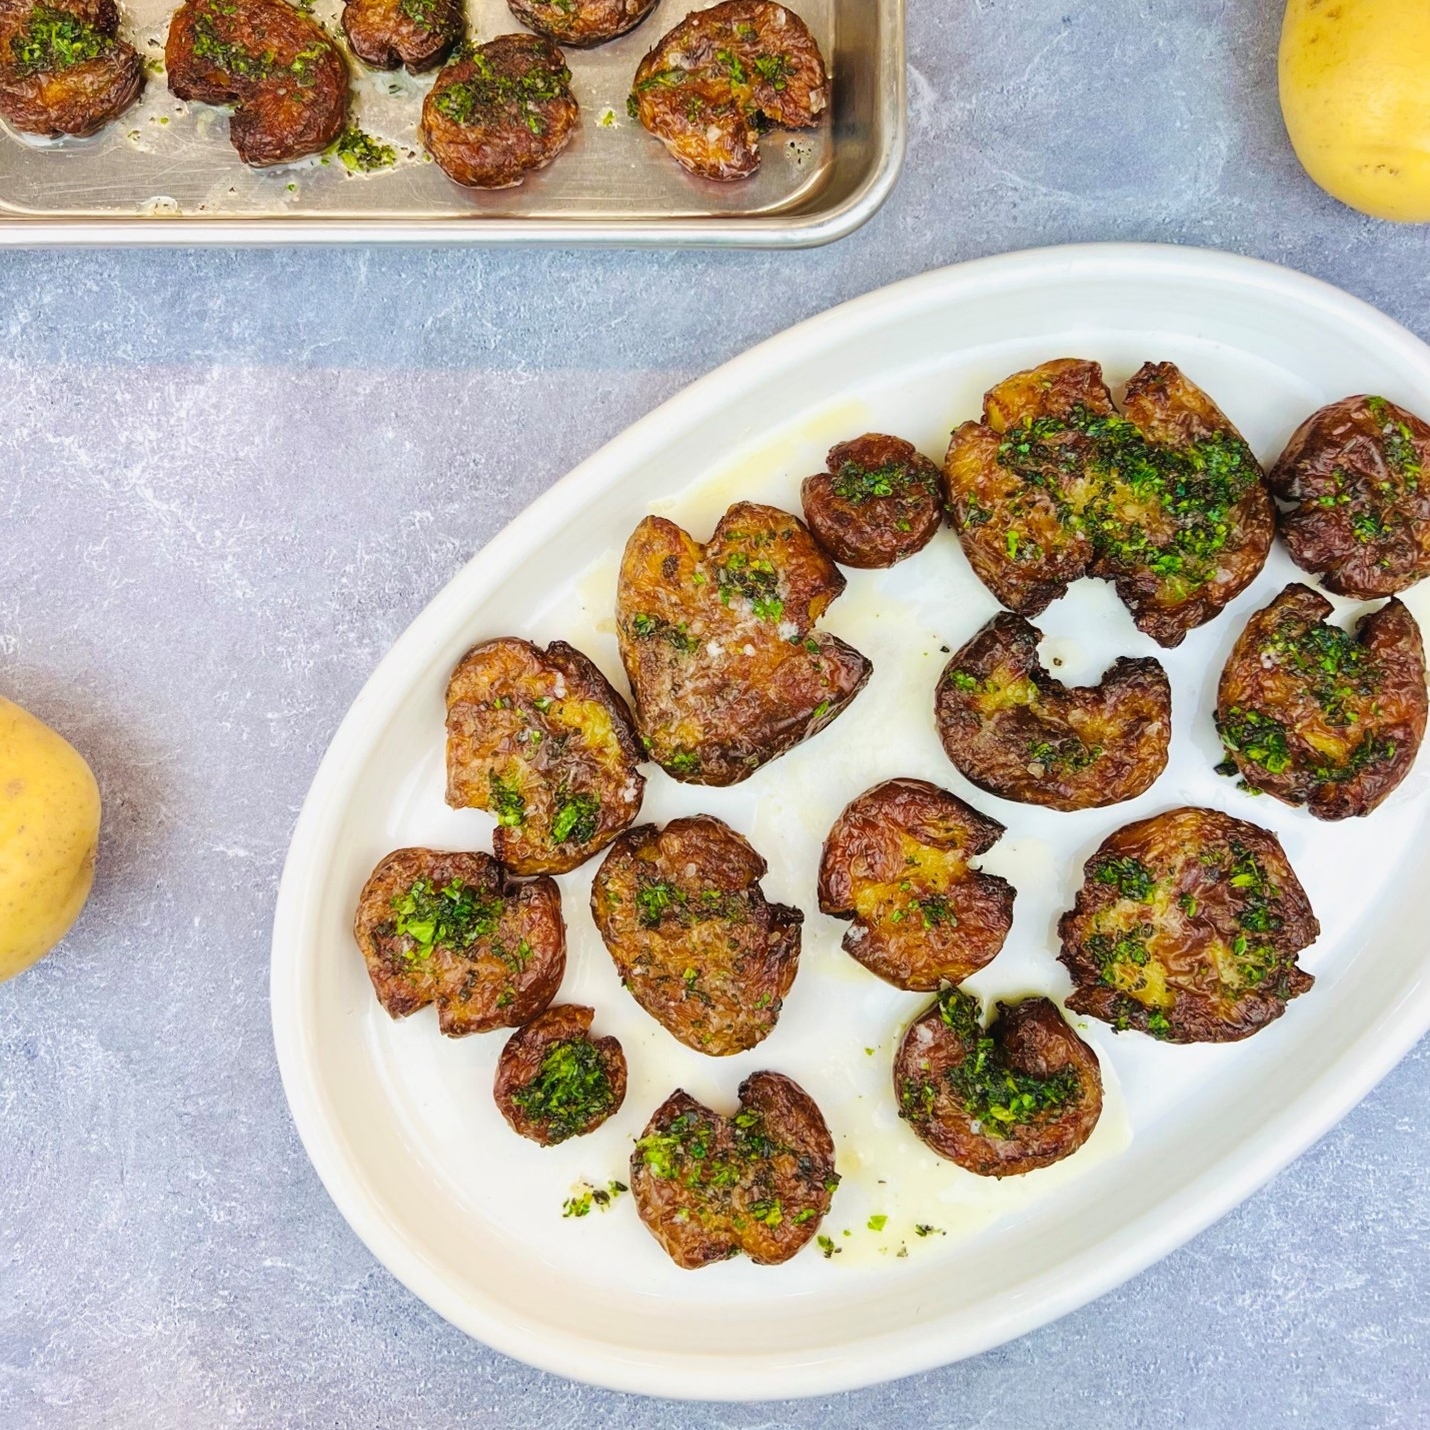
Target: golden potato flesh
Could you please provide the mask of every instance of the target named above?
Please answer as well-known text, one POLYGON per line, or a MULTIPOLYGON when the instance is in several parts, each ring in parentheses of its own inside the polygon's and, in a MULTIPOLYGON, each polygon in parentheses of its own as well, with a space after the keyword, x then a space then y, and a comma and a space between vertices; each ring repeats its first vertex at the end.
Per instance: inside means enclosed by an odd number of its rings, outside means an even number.
POLYGON ((1004 834, 1004 827, 940 788, 922 780, 896 779, 882 783, 854 799, 841 814, 825 842, 819 876, 819 901, 822 912, 853 921, 843 941, 844 950, 876 975, 903 989, 933 990, 943 982, 959 982, 989 962, 1000 950, 1011 926, 1014 890, 1004 879, 972 870, 969 859, 988 850, 1004 834))
POLYGON ((495 854, 509 869, 520 874, 567 872, 610 843, 638 815, 644 791, 635 734, 627 704, 586 656, 563 642, 553 642, 545 651, 521 639, 501 638, 473 647, 455 669, 447 689, 447 803, 455 808, 480 808, 496 815, 495 854))
POLYGON ((1118 1030, 1136 1028, 1169 1042, 1225 1042, 1248 1037, 1284 1012, 1287 1001, 1311 988, 1312 977, 1297 966, 1296 955, 1319 935, 1319 926, 1305 893, 1273 833, 1211 809, 1180 808, 1125 826, 1107 838, 1087 863, 1075 906, 1060 919, 1061 959, 1077 985, 1066 1007, 1110 1023, 1118 1030))
POLYGON ((941 740, 952 763, 975 785, 1005 798, 1066 811, 1103 806, 1133 798, 1150 787, 1166 766, 1171 732, 1171 690, 1165 671, 1154 658, 1119 658, 1096 686, 1068 688, 1045 671, 1037 655, 1041 633, 1021 616, 1003 612, 951 658, 937 687, 935 717, 941 740))
POLYGON ((1239 773, 1248 785, 1293 805, 1305 804, 1316 818, 1336 819, 1369 814, 1402 782, 1414 762, 1425 731, 1427 712, 1426 667, 1421 633, 1409 610, 1396 598, 1361 620, 1354 635, 1327 621, 1334 608, 1324 596, 1299 583, 1290 585, 1269 606, 1251 617, 1228 660, 1219 684, 1216 723, 1229 757, 1221 772, 1239 773))
POLYGON ((840 714, 866 682, 872 666, 860 653, 814 625, 846 582, 798 518, 773 507, 741 502, 727 511, 704 546, 668 519, 648 516, 625 545, 618 586, 617 621, 621 654, 634 694, 637 724, 647 753, 675 778, 697 784, 732 785, 818 731, 840 714))
POLYGON ((1274 507, 1252 452, 1213 402, 1171 363, 1145 364, 1128 383, 1122 416, 1117 413, 1098 363, 1062 358, 1010 377, 986 394, 982 422, 967 422, 955 431, 945 462, 946 496, 956 531, 975 572, 1006 607, 1025 616, 1036 615, 1080 576, 1112 580, 1138 627, 1166 647, 1178 645, 1189 630, 1215 617, 1261 571, 1274 533, 1274 507))
POLYGON ((1097 1056, 1069 1025, 1052 1001, 1038 996, 998 1007, 987 1029, 980 1024, 978 1000, 951 986, 909 1027, 895 1059, 894 1087, 899 1113, 923 1142, 938 1154, 979 1175, 1000 1177, 1025 1173, 1057 1162, 1079 1149, 1095 1129, 1102 1109, 1102 1086, 1097 1056))

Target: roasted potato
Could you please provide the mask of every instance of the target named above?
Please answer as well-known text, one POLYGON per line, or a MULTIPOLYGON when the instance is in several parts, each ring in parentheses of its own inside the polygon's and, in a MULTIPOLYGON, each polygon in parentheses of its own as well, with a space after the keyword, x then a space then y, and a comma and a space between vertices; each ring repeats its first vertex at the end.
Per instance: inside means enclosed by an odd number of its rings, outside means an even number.
POLYGON ((743 502, 729 508, 703 547, 673 522, 656 516, 643 519, 626 544, 619 576, 617 618, 621 655, 634 694, 637 724, 646 750, 672 777, 694 784, 732 785, 823 728, 840 713, 866 682, 872 666, 861 654, 833 636, 813 628, 846 581, 797 518, 775 508, 743 502))
POLYGON ((1288 1000, 1308 991, 1314 979, 1295 964, 1296 955, 1319 935, 1319 926, 1305 894, 1273 833, 1210 809, 1180 808, 1125 826, 1106 839, 1086 865, 1074 909, 1061 917, 1061 959, 1077 985, 1066 1007, 1110 1023, 1119 1031, 1133 1027, 1170 1042, 1228 1042, 1248 1037, 1283 1013, 1288 1000))
POLYGON ((1096 362, 1062 358, 1010 377, 986 393, 982 423, 966 422, 954 432, 943 470, 951 519, 975 572, 1005 607, 1034 617, 1081 575, 1111 580, 1138 627, 1165 647, 1177 646, 1189 630, 1213 618, 1256 577, 1266 559, 1274 532, 1274 507, 1253 454, 1213 402, 1171 363, 1145 364, 1129 382, 1120 417, 1096 362))
POLYGON ((508 0, 509 9, 518 21, 560 45, 579 48, 596 46, 626 33, 641 23, 653 10, 659 0, 508 0))
POLYGON ((948 661, 935 695, 935 721, 948 758, 974 785, 1004 798, 1066 811, 1104 806, 1131 799, 1148 789, 1166 767, 1171 730, 1171 691, 1164 669, 1154 658, 1118 658, 1097 685, 1070 689, 1043 669, 1037 653, 1041 632, 1021 616, 1002 612, 948 661))
POLYGON ((641 1219, 673 1261, 683 1269, 697 1269, 743 1252, 759 1265, 776 1265, 789 1259, 815 1235, 840 1179, 835 1171, 833 1141, 817 1105, 793 1080, 777 1072, 752 1073, 739 1087, 740 1111, 727 1119, 678 1089, 655 1111, 632 1154, 630 1183, 641 1219))
POLYGON ((515 1033, 502 1050, 495 1075, 494 1098, 506 1121, 518 1134, 547 1147, 592 1132, 620 1109, 626 1093, 627 1066, 621 1044, 613 1037, 590 1038, 589 1033, 595 1012, 589 1007, 571 1004, 549 1007, 515 1033))
POLYGON ((144 85, 143 63, 133 47, 118 37, 120 15, 114 0, 63 0, 58 6, 32 0, 0 0, 0 116, 17 131, 50 137, 91 135, 123 111, 138 97, 144 85))
POLYGON ((518 185, 530 173, 548 166, 568 143, 576 129, 580 109, 570 90, 570 72, 561 51, 543 37, 512 33, 464 50, 442 69, 423 103, 419 133, 425 147, 448 176, 468 188, 497 189, 518 185))
POLYGON ((418 74, 441 64, 464 37, 464 19, 461 0, 346 0, 340 21, 353 53, 368 66, 385 71, 405 66, 409 73, 418 74))
POLYGON ((944 981, 959 982, 987 964, 1000 950, 1011 926, 1015 891, 1004 879, 972 870, 967 860, 988 850, 1004 834, 1004 827, 933 784, 917 779, 893 779, 873 787, 846 806, 825 840, 819 875, 819 906, 824 913, 853 922, 843 941, 844 950, 877 976, 902 989, 933 990, 944 981))
POLYGON ((550 877, 519 883, 510 880, 500 863, 485 853, 408 848, 389 853, 374 869, 359 898, 353 931, 380 1003, 396 1019, 436 1002, 440 1030, 451 1037, 523 1025, 548 1006, 559 988, 565 969, 565 933, 559 890, 550 877))
POLYGON ((829 103, 828 75, 819 48, 800 17, 772 0, 729 0, 687 15, 645 56, 636 72, 627 108, 685 169, 708 180, 729 181, 751 176, 760 165, 759 136, 769 126, 797 129, 815 126, 829 103))
POLYGON ((767 863, 741 835, 710 815, 672 820, 663 830, 645 824, 620 836, 595 874, 591 895, 592 915, 624 983, 640 1005, 684 1045, 713 1056, 731 1055, 755 1046, 773 1030, 799 964, 801 911, 766 901, 759 883, 767 863))
POLYGON ((1279 513, 1280 528, 1294 561, 1303 569, 1321 576, 1326 589, 1361 600, 1399 593, 1430 574, 1430 444, 1430 424, 1380 396, 1348 397, 1318 410, 1299 427, 1268 476, 1274 495, 1294 506, 1279 513))
POLYGON ((1064 1159, 1084 1144, 1097 1124, 1102 1108, 1102 1085, 1097 1057, 1047 997, 1031 997, 1015 1004, 998 1003, 994 1019, 986 1029, 981 1025, 978 999, 950 986, 907 1030, 894 1061, 894 1090, 899 1113, 926 1146, 977 1175, 999 1177, 1022 1174, 1064 1159))
POLYGON ((1293 805, 1304 805, 1319 819, 1338 819, 1370 813, 1401 783, 1415 759, 1425 730, 1427 714, 1426 666, 1421 634, 1411 613, 1395 598, 1360 622, 1354 635, 1326 621, 1334 609, 1326 597, 1299 583, 1288 586, 1269 606, 1252 616, 1234 648, 1219 682, 1216 723, 1228 755, 1223 773, 1239 773, 1248 785, 1293 805))
POLYGON ((895 437, 871 433, 831 448, 827 460, 828 471, 804 479, 801 495, 805 519, 816 538, 837 562, 856 568, 887 568, 926 546, 939 527, 943 515, 940 470, 909 443, 895 437))
POLYGON ((498 820, 493 846, 498 858, 517 874, 568 872, 604 847, 635 820, 643 800, 644 780, 637 768, 640 755, 628 706, 586 655, 560 641, 543 650, 522 639, 500 638, 473 647, 456 667, 447 687, 447 803, 453 807, 488 809, 498 820))

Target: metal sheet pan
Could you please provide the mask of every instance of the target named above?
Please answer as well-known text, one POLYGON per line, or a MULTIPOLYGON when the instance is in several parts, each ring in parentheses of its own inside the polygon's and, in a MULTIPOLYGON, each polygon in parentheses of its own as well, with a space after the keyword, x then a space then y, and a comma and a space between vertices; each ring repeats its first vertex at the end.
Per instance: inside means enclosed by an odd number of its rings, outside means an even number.
MULTIPOLYGON (((353 123, 398 147, 398 165, 371 175, 350 174, 337 158, 317 157, 263 171, 245 168, 227 141, 227 111, 179 101, 168 92, 162 68, 164 36, 176 0, 123 0, 124 32, 151 62, 142 100, 99 135, 87 140, 35 141, 0 133, 0 245, 352 242, 389 241, 792 247, 812 246, 843 236, 868 219, 893 187, 904 147, 904 0, 792 0, 828 58, 833 77, 831 113, 820 128, 798 133, 773 129, 762 141, 762 169, 750 180, 720 185, 687 175, 624 109, 631 79, 645 51, 685 14, 711 0, 665 0, 636 31, 593 51, 566 51, 582 116, 578 134, 552 166, 513 189, 491 193, 470 192, 451 182, 424 153, 415 134, 422 98, 434 78, 372 72, 350 57, 353 123)), ((503 0, 468 0, 469 30, 479 40, 520 29, 503 0)), ((341 0, 315 0, 314 14, 337 35, 341 0)))

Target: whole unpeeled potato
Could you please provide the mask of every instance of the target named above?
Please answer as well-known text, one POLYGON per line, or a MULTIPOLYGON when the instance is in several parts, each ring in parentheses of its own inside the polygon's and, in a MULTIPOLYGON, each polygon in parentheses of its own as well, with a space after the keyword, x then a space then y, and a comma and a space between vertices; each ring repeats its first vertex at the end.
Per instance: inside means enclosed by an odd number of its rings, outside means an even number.
POLYGON ((1430 220, 1430 0, 1289 0, 1284 17, 1279 58, 1280 96, 1285 123, 1296 154, 1311 177, 1336 198, 1358 210, 1381 218, 1420 222, 1430 220))
POLYGON ((93 881, 101 812, 99 789, 88 764, 61 736, 16 704, 0 696, 0 981, 10 978, 42 957, 64 936, 83 908, 93 881))

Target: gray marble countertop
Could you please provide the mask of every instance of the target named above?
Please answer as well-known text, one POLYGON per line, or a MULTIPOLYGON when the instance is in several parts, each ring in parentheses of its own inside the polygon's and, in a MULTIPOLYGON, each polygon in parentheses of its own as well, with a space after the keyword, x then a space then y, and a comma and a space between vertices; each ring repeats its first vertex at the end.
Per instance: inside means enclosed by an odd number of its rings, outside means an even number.
POLYGON ((1422 1426, 1430 1421, 1430 1047, 1423 1045, 1332 1134, 1236 1213, 1116 1293, 1028 1338, 941 1372, 827 1400, 753 1406, 683 1406, 607 1394, 535 1372, 472 1343, 405 1293, 346 1228, 310 1168, 285 1109, 268 1025, 267 944, 276 883, 295 814, 334 727, 377 660, 432 594, 504 523, 573 464, 688 381, 759 339, 847 297, 936 265, 1025 246, 1115 238, 1216 246, 1285 263, 1343 286, 1430 338, 1430 232, 1362 219, 1319 193, 1297 168, 1278 119, 1275 0, 910 0, 910 134, 907 170, 889 205, 863 230, 835 247, 800 254, 414 250, 0 253, 0 689, 66 733, 98 770, 107 807, 103 860, 91 906, 62 951, 0 990, 0 1419, 3 1430, 390 1427, 1060 1427, 1422 1426))

